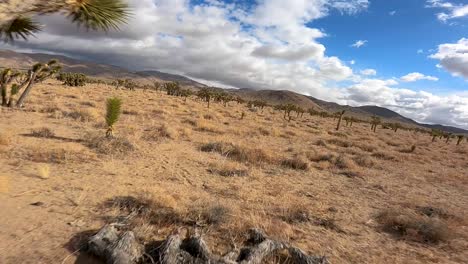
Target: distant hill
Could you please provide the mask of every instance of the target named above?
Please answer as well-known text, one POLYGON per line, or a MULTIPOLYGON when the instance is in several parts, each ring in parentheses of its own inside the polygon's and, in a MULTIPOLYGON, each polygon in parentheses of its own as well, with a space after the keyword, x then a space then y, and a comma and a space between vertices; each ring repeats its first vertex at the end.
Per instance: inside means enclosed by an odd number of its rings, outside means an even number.
POLYGON ((285 104, 289 103, 297 105, 305 109, 313 108, 317 110, 323 110, 320 106, 310 100, 305 96, 291 91, 283 90, 264 90, 242 89, 231 89, 230 91, 235 94, 247 100, 262 100, 267 102, 272 105, 285 104))
POLYGON ((169 82, 176 81, 185 86, 200 87, 206 86, 184 76, 165 73, 157 71, 149 71, 133 72, 127 69, 113 65, 101 64, 89 61, 75 59, 60 55, 56 55, 37 53, 20 53, 8 50, 0 50, 0 66, 5 67, 7 66, 12 68, 27 69, 33 64, 39 62, 46 62, 52 59, 59 59, 63 72, 69 72, 82 73, 94 77, 106 79, 129 78, 144 82, 151 82, 156 81, 169 82))
MULTIPOLYGON (((60 55, 56 55, 36 53, 20 53, 8 50, 0 50, 0 67, 7 67, 23 69, 28 69, 33 64, 39 62, 46 62, 52 59, 58 59, 63 67, 63 71, 68 72, 72 72, 83 73, 90 76, 107 79, 124 78, 130 78, 143 83, 148 83, 156 81, 165 82, 178 82, 183 86, 198 89, 206 86, 187 77, 180 75, 166 73, 158 71, 144 71, 134 72, 124 68, 116 66, 97 63, 89 61, 75 59, 60 55)), ((458 128, 449 126, 425 124, 421 124, 411 119, 405 117, 389 109, 376 106, 366 106, 354 107, 325 101, 286 90, 265 90, 243 89, 229 89, 230 92, 239 96, 247 100, 263 100, 272 105, 292 103, 306 109, 313 108, 319 111, 325 111, 334 112, 346 110, 347 115, 355 116, 360 118, 367 119, 374 115, 381 117, 387 122, 399 122, 411 126, 415 126, 424 127, 430 129, 438 129, 453 133, 461 133, 468 134, 468 130, 458 128)))

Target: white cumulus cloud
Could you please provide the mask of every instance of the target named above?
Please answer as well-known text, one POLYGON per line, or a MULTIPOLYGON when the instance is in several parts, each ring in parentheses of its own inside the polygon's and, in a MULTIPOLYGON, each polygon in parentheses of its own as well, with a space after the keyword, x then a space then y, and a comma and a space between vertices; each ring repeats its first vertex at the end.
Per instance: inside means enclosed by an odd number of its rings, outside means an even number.
POLYGON ((400 79, 405 82, 414 82, 420 80, 438 81, 439 79, 436 77, 432 76, 428 76, 418 72, 413 72, 401 77, 400 79))
POLYGON ((363 69, 365 70, 361 70, 360 72, 362 75, 371 76, 378 74, 376 73, 378 72, 374 69, 363 69))
POLYGON ((439 60, 439 65, 455 76, 459 76, 464 78, 468 81, 468 39, 462 37, 458 42, 454 43, 448 43, 439 45, 437 52, 429 56, 430 58, 439 60))
POLYGON ((447 1, 439 0, 428 0, 426 6, 426 7, 444 9, 445 11, 437 14, 437 18, 441 21, 445 22, 452 19, 461 18, 467 16, 468 16, 468 4, 455 4, 451 2, 447 1))

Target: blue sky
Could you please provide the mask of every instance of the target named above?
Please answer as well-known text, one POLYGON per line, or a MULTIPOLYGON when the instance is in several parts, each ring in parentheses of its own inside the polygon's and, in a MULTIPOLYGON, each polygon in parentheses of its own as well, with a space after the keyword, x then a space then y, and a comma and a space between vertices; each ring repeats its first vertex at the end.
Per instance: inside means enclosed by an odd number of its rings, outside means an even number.
POLYGON ((185 75, 199 81, 215 86, 262 89, 289 90, 342 104, 357 105, 376 105, 388 108, 420 122, 442 124, 468 128, 468 2, 464 0, 242 0, 128 0, 134 14, 128 22, 120 31, 106 33, 85 31, 70 24, 65 17, 58 15, 40 17, 39 21, 45 26, 43 31, 27 41, 16 41, 13 46, 2 44, 6 48, 22 51, 58 53, 116 65, 135 70, 157 70, 185 75))
MULTIPOLYGON (((468 16, 448 23, 437 20, 435 15, 443 10, 439 8, 427 8, 424 0, 380 0, 372 1, 367 10, 355 15, 341 15, 339 11, 333 11, 331 15, 309 23, 309 26, 323 29, 328 35, 319 41, 327 47, 327 53, 348 61, 356 60, 355 69, 373 68, 377 70, 379 77, 386 78, 399 77, 411 72, 419 72, 440 78, 438 82, 423 80, 419 82, 405 84, 405 87, 413 89, 422 89, 439 94, 445 94, 454 91, 468 91, 468 84, 463 78, 451 76, 448 72, 436 67, 438 61, 428 58, 441 43, 453 43, 464 37, 468 37, 468 16), (358 40, 367 40, 366 45, 358 49, 352 48, 351 44, 358 40), (422 53, 417 52, 422 49, 422 53)), ((456 4, 462 4, 467 1, 450 1, 456 4)))

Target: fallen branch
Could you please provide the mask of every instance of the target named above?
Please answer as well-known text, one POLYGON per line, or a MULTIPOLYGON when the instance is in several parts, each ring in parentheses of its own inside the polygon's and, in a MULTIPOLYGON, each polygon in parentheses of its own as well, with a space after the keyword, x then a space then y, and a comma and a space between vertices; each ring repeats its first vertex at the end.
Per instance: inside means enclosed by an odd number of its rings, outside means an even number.
POLYGON ((183 239, 180 229, 166 238, 160 246, 144 250, 142 245, 136 239, 132 231, 119 231, 116 225, 111 224, 105 226, 89 239, 87 251, 107 261, 105 263, 118 264, 155 263, 168 264, 180 264, 184 263, 197 264, 202 264, 206 263, 215 264, 259 264, 263 262, 266 257, 273 256, 281 251, 288 252, 291 263, 304 264, 324 264, 329 263, 326 257, 318 256, 310 256, 300 249, 292 246, 287 243, 270 239, 259 229, 251 229, 249 232, 249 238, 245 243, 244 247, 239 250, 235 249, 221 256, 212 253, 198 231, 197 230, 183 239))

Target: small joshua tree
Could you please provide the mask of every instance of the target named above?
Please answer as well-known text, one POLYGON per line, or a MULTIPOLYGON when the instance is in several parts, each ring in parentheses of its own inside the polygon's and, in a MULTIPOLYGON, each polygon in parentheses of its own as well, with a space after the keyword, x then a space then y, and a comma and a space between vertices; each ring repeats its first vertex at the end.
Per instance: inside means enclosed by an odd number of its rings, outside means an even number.
POLYGON ((335 113, 336 117, 337 115, 338 120, 336 130, 338 131, 340 127, 343 116, 344 115, 346 111, 344 109, 343 111, 335 113))
POLYGON ((372 124, 371 129, 374 132, 376 132, 377 127, 380 123, 381 125, 381 118, 376 116, 372 116, 371 119, 372 117, 371 124, 372 124))
POLYGON ((113 137, 114 133, 114 126, 115 124, 118 120, 121 113, 121 103, 122 105, 121 99, 115 97, 107 99, 106 106, 106 116, 105 118, 108 128, 106 132, 106 137, 111 138, 113 137))
POLYGON ((457 145, 461 145, 460 144, 463 140, 464 139, 464 135, 457 135, 457 145))
POLYGON ((432 142, 435 142, 437 137, 439 137, 443 134, 442 131, 436 129, 432 129, 431 134, 432 138, 432 142))
POLYGON ((452 137, 452 133, 444 133, 444 138, 446 138, 446 143, 448 144, 450 140, 452 137))

